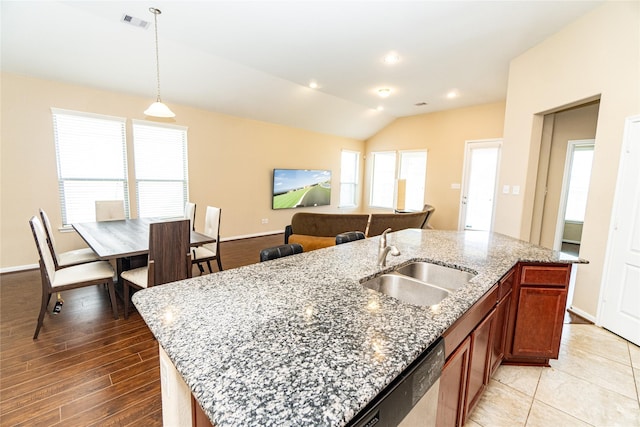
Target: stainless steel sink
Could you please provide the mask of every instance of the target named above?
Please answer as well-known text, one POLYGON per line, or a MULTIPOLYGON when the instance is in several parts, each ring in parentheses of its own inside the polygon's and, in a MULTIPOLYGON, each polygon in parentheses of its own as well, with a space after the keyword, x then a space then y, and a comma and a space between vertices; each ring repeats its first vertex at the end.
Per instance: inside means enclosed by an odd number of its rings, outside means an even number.
POLYGON ((398 273, 438 287, 450 290, 455 290, 467 284, 475 275, 471 273, 464 271, 427 262, 414 262, 395 270, 398 273))
POLYGON ((449 295, 449 291, 408 277, 395 274, 384 274, 361 284, 367 288, 388 295, 406 303, 423 306, 431 306, 440 302, 449 295))

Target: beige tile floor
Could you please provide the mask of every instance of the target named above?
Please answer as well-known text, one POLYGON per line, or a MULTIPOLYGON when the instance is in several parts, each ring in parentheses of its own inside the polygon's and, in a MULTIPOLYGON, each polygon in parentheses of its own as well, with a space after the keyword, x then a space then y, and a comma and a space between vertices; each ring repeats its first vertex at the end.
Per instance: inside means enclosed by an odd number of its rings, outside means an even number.
POLYGON ((500 366, 491 380, 480 401, 469 417, 465 427, 511 427, 524 426, 528 427, 575 426, 619 426, 640 427, 640 348, 605 330, 594 325, 582 324, 564 324, 559 360, 551 360, 549 368, 534 367, 500 366))

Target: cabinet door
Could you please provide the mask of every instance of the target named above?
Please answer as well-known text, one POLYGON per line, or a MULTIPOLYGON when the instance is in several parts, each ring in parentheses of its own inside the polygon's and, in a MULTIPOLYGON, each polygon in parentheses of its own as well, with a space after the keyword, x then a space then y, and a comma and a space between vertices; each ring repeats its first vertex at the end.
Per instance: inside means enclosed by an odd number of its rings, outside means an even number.
POLYGON ((471 412, 481 395, 488 381, 489 375, 492 338, 491 334, 496 312, 494 308, 487 316, 477 327, 471 335, 471 345, 469 368, 467 386, 467 393, 465 415, 471 412))
POLYGON ((491 358, 489 374, 489 379, 493 375, 495 371, 501 363, 504 357, 508 316, 511 304, 512 296, 512 292, 510 288, 508 292, 498 303, 496 309, 495 320, 492 325, 493 330, 492 335, 491 358))
POLYGON ((512 348, 512 355, 516 357, 527 357, 558 358, 560 343, 567 293, 566 288, 548 287, 537 287, 521 286, 518 298, 518 306, 512 348))
POLYGON ((460 345, 449 357, 443 368, 440 379, 437 420, 436 425, 440 427, 459 426, 463 424, 464 416, 467 376, 470 351, 470 336, 460 344, 460 345))

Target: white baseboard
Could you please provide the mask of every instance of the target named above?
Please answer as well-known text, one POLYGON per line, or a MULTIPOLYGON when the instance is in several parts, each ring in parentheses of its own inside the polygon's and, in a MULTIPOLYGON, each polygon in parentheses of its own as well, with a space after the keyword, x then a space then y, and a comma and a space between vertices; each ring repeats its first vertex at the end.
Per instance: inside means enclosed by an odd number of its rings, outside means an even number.
MULTIPOLYGON (((219 239, 223 242, 244 239, 248 238, 259 237, 278 234, 282 234, 284 232, 281 230, 274 230, 276 231, 271 231, 251 234, 245 235, 232 236, 219 239)), ((10 267, 0 268, 0 274, 16 272, 24 271, 39 268, 39 264, 27 264, 29 265, 14 266, 10 267)))
POLYGON ((7 273, 17 272, 22 271, 30 270, 39 268, 39 264, 27 264, 29 265, 16 266, 1 268, 0 269, 0 274, 7 273))
POLYGON ((573 306, 572 306, 568 308, 568 311, 577 315, 595 324, 596 320, 595 316, 585 312, 584 311, 573 306))

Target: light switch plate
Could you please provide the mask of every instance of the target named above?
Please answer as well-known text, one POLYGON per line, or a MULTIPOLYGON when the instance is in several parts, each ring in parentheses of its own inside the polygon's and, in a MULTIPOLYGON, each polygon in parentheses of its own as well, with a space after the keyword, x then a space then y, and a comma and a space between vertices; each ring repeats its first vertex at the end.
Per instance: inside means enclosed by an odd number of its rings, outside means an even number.
POLYGON ((520 186, 514 185, 512 188, 512 193, 513 195, 517 195, 520 194, 520 186))
POLYGON ((459 183, 451 183, 451 189, 459 189, 461 188, 461 184, 459 183))
POLYGON ((503 188, 503 193, 505 194, 509 194, 510 190, 510 186, 508 185, 504 185, 503 188))

